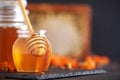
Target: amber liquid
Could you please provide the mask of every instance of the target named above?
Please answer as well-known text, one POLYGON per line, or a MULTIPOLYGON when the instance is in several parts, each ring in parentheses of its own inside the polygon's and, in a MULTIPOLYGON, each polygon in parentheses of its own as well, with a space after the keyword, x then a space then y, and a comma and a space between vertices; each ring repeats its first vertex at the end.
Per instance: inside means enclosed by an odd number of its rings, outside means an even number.
POLYGON ((12 54, 12 47, 14 42, 17 38, 17 28, 13 27, 5 27, 7 28, 3 27, 5 28, 1 27, 0 28, 0 63, 2 63, 7 62, 9 66, 13 67, 12 66, 14 67, 13 59, 12 54))
POLYGON ((26 45, 27 39, 28 38, 19 38, 19 40, 18 38, 14 44, 13 49, 13 56, 14 62, 18 72, 42 72, 47 70, 49 66, 50 62, 51 54, 51 50, 49 47, 45 55, 39 56, 34 55, 30 53, 28 53, 27 49, 25 43, 26 45))

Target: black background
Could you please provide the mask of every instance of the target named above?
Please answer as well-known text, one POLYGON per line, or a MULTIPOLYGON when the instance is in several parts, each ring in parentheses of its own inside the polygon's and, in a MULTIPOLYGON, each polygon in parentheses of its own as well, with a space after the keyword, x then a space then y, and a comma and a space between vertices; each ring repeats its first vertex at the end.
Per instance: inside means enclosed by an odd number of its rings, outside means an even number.
POLYGON ((69 4, 89 4, 92 8, 93 12, 92 10, 93 17, 92 15, 92 24, 91 22, 92 28, 92 49, 91 47, 92 52, 93 52, 100 55, 106 55, 110 57, 112 61, 113 60, 118 61, 120 60, 120 0, 28 0, 28 3, 52 3, 69 4))

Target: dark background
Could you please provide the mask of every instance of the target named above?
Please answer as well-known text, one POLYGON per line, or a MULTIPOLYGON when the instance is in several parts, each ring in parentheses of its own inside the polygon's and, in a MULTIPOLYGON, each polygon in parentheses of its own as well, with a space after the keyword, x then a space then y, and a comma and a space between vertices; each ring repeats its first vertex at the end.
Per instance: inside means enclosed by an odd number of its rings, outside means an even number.
POLYGON ((92 19, 92 24, 91 22, 92 28, 92 50, 91 48, 92 52, 93 52, 100 55, 106 55, 110 57, 112 61, 119 61, 120 59, 120 35, 119 37, 120 31, 120 0, 28 0, 28 3, 52 3, 69 4, 89 4, 92 8, 93 9, 92 14, 93 14, 92 19))

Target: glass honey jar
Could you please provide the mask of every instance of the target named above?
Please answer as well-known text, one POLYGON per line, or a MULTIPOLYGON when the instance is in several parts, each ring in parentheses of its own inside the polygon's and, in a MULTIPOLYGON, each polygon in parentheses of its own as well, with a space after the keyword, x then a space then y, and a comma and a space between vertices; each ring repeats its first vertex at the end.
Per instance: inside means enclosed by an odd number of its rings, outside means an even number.
POLYGON ((12 69, 14 68, 14 66, 12 54, 12 47, 14 42, 17 38, 17 30, 19 30, 22 26, 23 24, 24 26, 24 21, 22 13, 18 4, 17 0, 0 0, 0 71, 4 71, 2 70, 6 67, 12 69))
MULTIPOLYGON (((28 50, 27 44, 29 40, 30 40, 32 36, 31 35, 27 29, 22 29, 24 30, 18 30, 17 33, 18 31, 18 36, 19 36, 17 40, 15 42, 13 46, 13 58, 15 66, 18 72, 37 72, 41 73, 48 70, 49 67, 52 54, 52 51, 51 46, 47 38, 44 33, 41 33, 41 30, 37 35, 37 39, 39 39, 40 44, 38 44, 42 47, 39 47, 40 51, 39 53, 41 54, 40 55, 35 53, 35 54, 28 50), (42 52, 44 52, 44 53, 40 53, 42 52)), ((37 44, 37 43, 33 45, 32 46, 32 47, 37 44)), ((36 49, 35 47, 34 49, 36 49)))

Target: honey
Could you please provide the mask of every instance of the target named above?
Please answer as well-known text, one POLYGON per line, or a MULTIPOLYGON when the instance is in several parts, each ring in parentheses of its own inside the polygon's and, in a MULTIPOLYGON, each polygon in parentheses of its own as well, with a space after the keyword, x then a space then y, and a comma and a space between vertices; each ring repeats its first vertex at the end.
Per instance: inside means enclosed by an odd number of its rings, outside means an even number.
POLYGON ((3 28, 5 27, 0 27, 0 63, 2 63, 6 61, 8 63, 10 63, 8 64, 14 66, 12 55, 12 47, 14 42, 17 38, 17 28, 13 27, 7 27, 3 28))
POLYGON ((14 67, 15 69, 12 55, 12 47, 14 42, 18 37, 18 35, 17 30, 18 30, 24 25, 24 21, 23 16, 22 14, 19 6, 17 0, 0 0, 0 71, 3 71, 8 72, 13 70, 14 67), (7 68, 7 70, 3 70, 5 69, 7 68))
MULTIPOLYGON (((29 33, 24 33, 24 30, 19 37, 15 42, 13 46, 13 58, 16 68, 18 72, 40 72, 40 73, 47 70, 50 64, 50 63, 52 52, 50 45, 46 46, 47 47, 45 52, 46 52, 45 54, 41 55, 37 55, 33 54, 28 51, 27 46, 26 44, 30 37, 28 34, 29 33)), ((48 44, 50 43, 46 42, 44 42, 48 44)), ((46 37, 43 39, 47 39, 46 37)))

